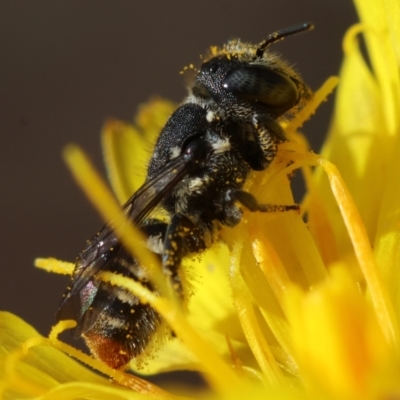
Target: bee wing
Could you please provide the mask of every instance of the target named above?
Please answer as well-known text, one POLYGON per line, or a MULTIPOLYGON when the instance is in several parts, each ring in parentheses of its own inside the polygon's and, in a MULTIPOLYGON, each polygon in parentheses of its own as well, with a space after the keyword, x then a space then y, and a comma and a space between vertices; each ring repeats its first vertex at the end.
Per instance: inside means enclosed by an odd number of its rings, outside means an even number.
MULTIPOLYGON (((83 316, 91 305, 101 283, 93 278, 102 271, 114 271, 113 264, 114 260, 120 259, 126 252, 108 223, 88 242, 85 248, 78 257, 72 283, 67 289, 56 315, 57 320, 73 319, 78 320, 83 316)), ((168 163, 166 167, 155 178, 145 182, 123 207, 127 216, 136 226, 140 226, 148 215, 161 203, 163 199, 171 194, 176 186, 190 170, 189 163, 181 156, 168 163)), ((94 321, 89 323, 84 325, 92 325, 94 321)))
POLYGON ((125 203, 124 208, 128 217, 136 226, 140 226, 149 214, 161 203, 163 199, 169 196, 173 191, 177 185, 191 169, 190 163, 182 156, 168 163, 166 168, 155 177, 142 185, 134 195, 125 203))

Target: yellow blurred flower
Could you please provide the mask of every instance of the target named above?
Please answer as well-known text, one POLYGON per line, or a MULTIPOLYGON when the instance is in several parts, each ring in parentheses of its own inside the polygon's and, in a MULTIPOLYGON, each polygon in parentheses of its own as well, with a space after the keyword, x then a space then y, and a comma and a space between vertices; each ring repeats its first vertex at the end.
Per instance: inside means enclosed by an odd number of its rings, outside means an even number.
MULTIPOLYGON (((290 140, 282 146, 268 171, 253 174, 246 187, 262 203, 293 204, 288 175, 295 169, 302 168, 307 188, 301 216, 291 212, 275 214, 246 213, 239 227, 222 229, 223 244, 216 245, 198 261, 188 260, 184 265, 190 292, 187 307, 178 307, 173 297, 158 297, 134 282, 114 274, 105 273, 103 279, 127 288, 155 308, 172 328, 178 338, 165 342, 141 372, 150 373, 183 369, 198 370, 210 385, 209 391, 202 394, 190 393, 190 397, 240 399, 244 397, 280 399, 400 399, 400 336, 398 324, 400 309, 400 150, 400 79, 400 2, 392 0, 356 0, 361 22, 349 30, 344 41, 345 57, 341 73, 333 124, 320 156, 309 152, 304 139, 297 131, 336 83, 330 79, 303 111, 284 128, 290 140), (359 34, 364 35, 368 51, 368 62, 364 58, 359 48, 359 34)), ((16 316, 0 313, 0 390, 5 398, 62 399, 132 399, 138 396, 168 398, 175 396, 122 371, 115 371, 59 341, 57 333, 66 328, 65 323, 56 326, 48 338, 43 338, 16 316), (74 361, 71 356, 111 378, 112 382, 96 374, 74 361)), ((174 106, 161 100, 154 100, 140 111, 134 126, 117 121, 107 122, 103 136, 103 146, 110 180, 119 202, 123 203, 143 182, 145 162, 157 135, 174 106), (132 177, 130 171, 143 171, 143 176, 132 177)), ((75 176, 106 219, 119 217, 118 207, 77 147, 69 147, 65 154, 75 176)), ((48 259, 36 261, 38 265, 54 272, 70 273, 73 265, 48 259)), ((129 247, 132 241, 129 234, 124 243, 129 247)))

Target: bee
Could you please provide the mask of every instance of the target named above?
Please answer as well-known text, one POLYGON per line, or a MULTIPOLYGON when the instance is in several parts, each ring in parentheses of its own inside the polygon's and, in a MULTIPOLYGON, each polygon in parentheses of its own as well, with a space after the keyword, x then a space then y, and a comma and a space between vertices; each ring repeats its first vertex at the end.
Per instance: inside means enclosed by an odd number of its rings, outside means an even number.
MULTIPOLYGON (((189 85, 189 94, 169 119, 160 133, 148 165, 145 183, 123 206, 125 214, 144 234, 147 246, 159 259, 164 273, 178 295, 184 298, 180 267, 183 259, 188 256, 201 253, 219 239, 218 232, 221 225, 234 226, 240 222, 244 208, 253 211, 265 212, 298 210, 298 205, 282 205, 260 204, 252 195, 242 189, 251 170, 265 170, 274 158, 279 144, 286 140, 279 121, 294 115, 311 96, 311 92, 298 75, 280 58, 267 50, 270 45, 286 37, 312 28, 312 24, 303 24, 276 32, 257 45, 243 43, 239 40, 231 40, 220 49, 212 48, 189 85)), ((77 259, 71 282, 65 293, 56 316, 57 320, 73 319, 78 322, 73 335, 83 337, 93 355, 113 368, 119 368, 143 354, 162 323, 162 319, 151 306, 142 303, 131 293, 101 280, 100 274, 105 271, 115 272, 139 282, 156 294, 158 290, 151 281, 145 265, 141 265, 124 247, 112 229, 112 224, 106 224, 88 243, 77 259)))

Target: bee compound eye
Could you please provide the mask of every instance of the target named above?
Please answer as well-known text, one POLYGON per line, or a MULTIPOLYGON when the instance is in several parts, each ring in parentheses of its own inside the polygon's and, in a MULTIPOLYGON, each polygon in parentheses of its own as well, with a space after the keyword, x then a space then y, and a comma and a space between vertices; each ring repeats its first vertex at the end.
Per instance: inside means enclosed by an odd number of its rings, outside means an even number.
POLYGON ((270 107, 280 109, 282 108, 289 109, 297 103, 299 95, 297 87, 293 80, 282 72, 271 69, 263 66, 249 65, 233 71, 225 78, 222 84, 223 88, 243 99, 264 104, 270 107))

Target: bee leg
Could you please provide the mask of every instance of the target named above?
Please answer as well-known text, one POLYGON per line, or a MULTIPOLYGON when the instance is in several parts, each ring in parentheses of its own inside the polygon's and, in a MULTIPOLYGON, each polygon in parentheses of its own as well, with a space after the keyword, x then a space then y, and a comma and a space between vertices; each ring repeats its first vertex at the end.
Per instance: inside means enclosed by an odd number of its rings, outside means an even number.
POLYGON ((247 192, 240 190, 231 190, 233 189, 227 191, 225 198, 226 203, 224 208, 225 212, 225 219, 224 221, 227 225, 232 226, 236 225, 240 220, 242 215, 242 211, 237 207, 235 203, 238 202, 244 206, 250 211, 255 212, 284 212, 292 210, 299 212, 300 208, 298 204, 287 205, 269 204, 263 204, 259 203, 253 195, 247 192))
POLYGON ((275 157, 278 149, 278 145, 286 140, 283 129, 278 122, 274 119, 270 117, 263 115, 258 115, 256 114, 253 118, 252 124, 256 131, 256 140, 262 152, 263 156, 262 164, 262 168, 256 170, 261 170, 266 169, 275 157))
POLYGON ((170 277, 173 286, 177 293, 182 295, 182 284, 178 272, 183 257, 192 252, 198 252, 204 250, 206 247, 203 238, 203 231, 185 216, 176 213, 172 218, 167 230, 164 241, 164 248, 162 260, 164 274, 170 277))

